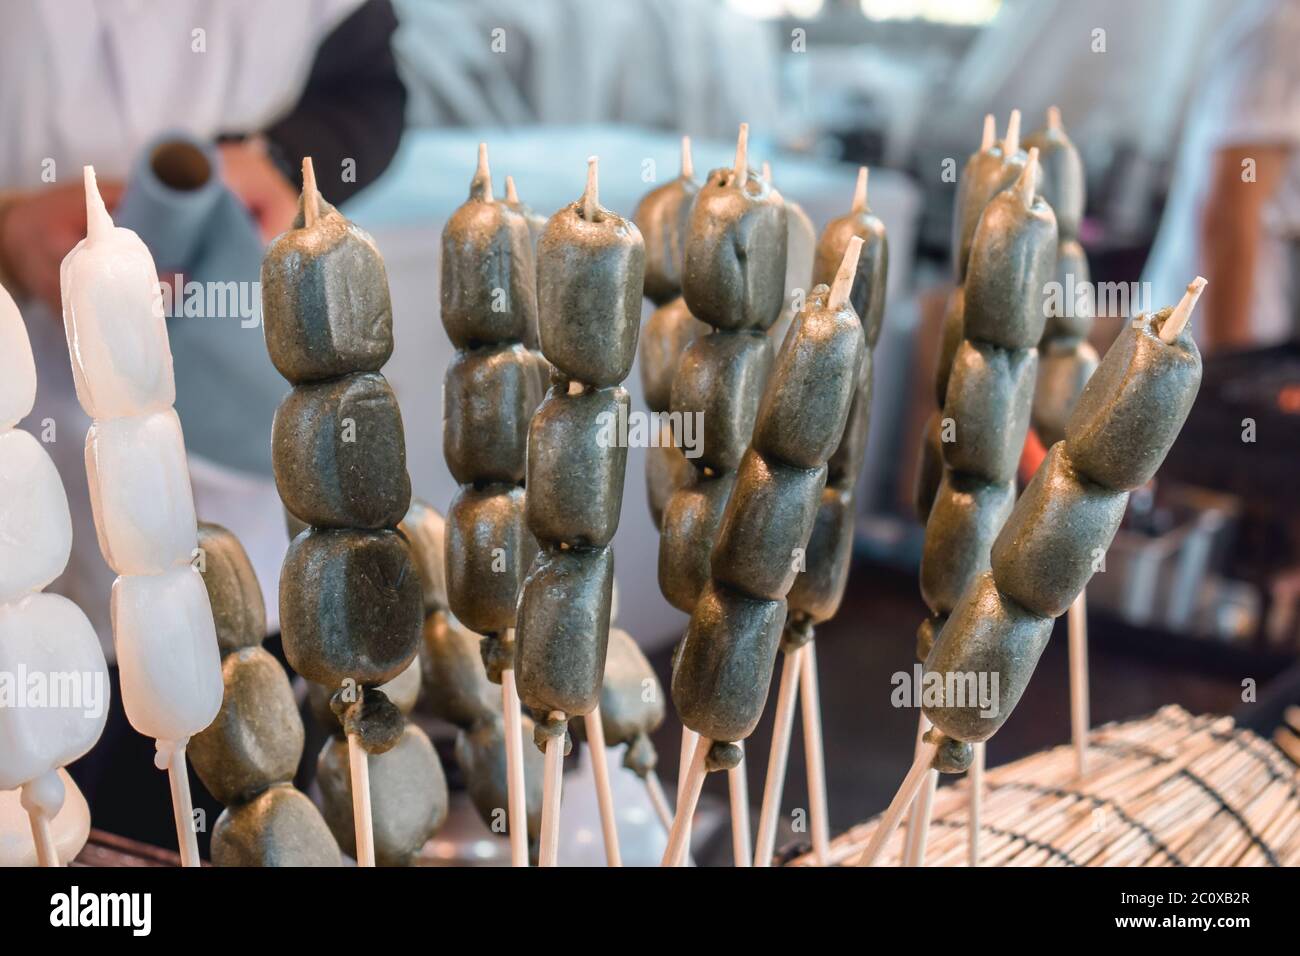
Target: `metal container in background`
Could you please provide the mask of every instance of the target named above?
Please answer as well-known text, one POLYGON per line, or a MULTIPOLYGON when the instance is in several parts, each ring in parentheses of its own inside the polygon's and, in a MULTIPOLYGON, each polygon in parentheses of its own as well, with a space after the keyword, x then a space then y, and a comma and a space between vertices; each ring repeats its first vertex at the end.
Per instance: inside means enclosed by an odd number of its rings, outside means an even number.
POLYGON ((1162 489, 1158 504, 1142 494, 1135 494, 1130 515, 1107 551, 1105 570, 1093 577, 1088 587, 1089 601, 1096 607, 1109 610, 1131 624, 1158 628, 1191 636, 1249 637, 1254 631, 1254 621, 1248 632, 1242 628, 1241 611, 1250 605, 1221 576, 1222 566, 1241 507, 1236 497, 1183 485, 1162 489), (1227 629, 1213 624, 1220 616, 1207 600, 1216 595, 1230 600, 1238 612, 1227 629))

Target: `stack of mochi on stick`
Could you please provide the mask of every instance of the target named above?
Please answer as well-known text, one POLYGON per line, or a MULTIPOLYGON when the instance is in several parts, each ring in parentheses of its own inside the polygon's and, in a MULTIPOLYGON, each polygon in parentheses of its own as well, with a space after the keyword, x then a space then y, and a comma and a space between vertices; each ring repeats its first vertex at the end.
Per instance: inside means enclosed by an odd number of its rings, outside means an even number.
MULTIPOLYGON (((875 344, 883 312, 888 253, 883 224, 868 210, 865 169, 861 169, 850 212, 829 224, 820 241, 804 210, 774 189, 768 163, 760 177, 747 167, 747 128, 742 126, 734 168, 714 171, 701 189, 692 178, 688 143, 684 143, 683 175, 647 193, 635 215, 647 240, 647 293, 658 306, 642 331, 642 377, 652 411, 671 410, 663 430, 697 414, 703 431, 699 457, 686 458, 666 434, 659 448, 650 448, 647 477, 652 515, 661 531, 659 571, 662 590, 672 605, 692 614, 715 571, 721 547, 719 533, 749 448, 773 362, 773 348, 795 341, 809 283, 828 283, 836 277, 853 238, 865 242, 854 262, 850 301, 864 328, 866 350, 875 344)), ((789 592, 788 615, 782 614, 786 659, 755 854, 750 853, 747 798, 739 746, 714 749, 729 771, 735 864, 771 864, 797 688, 801 686, 814 841, 824 857, 829 840, 815 663, 810 646, 812 626, 835 615, 847 581, 853 534, 852 496, 867 435, 871 383, 870 364, 865 358, 856 369, 849 418, 838 422, 838 407, 812 394, 804 415, 837 432, 810 530, 787 516, 755 563, 772 565, 778 578, 767 590, 789 592), (789 545, 790 553, 776 566, 777 539, 789 545), (795 583, 783 581, 787 565, 795 583)), ((686 858, 692 819, 680 816, 677 862, 686 858)), ((687 719, 683 734, 683 772, 696 748, 696 733, 687 719)), ((789 419, 774 428, 803 428, 806 421, 789 419)), ((834 392, 838 383, 798 382, 834 392)), ((777 498, 792 505, 801 496, 787 492, 777 498)), ((821 308, 829 286, 812 293, 821 308)), ((682 801, 688 774, 679 777, 678 799, 682 801)), ((760 538, 770 532, 751 529, 740 533, 760 538)))
MULTIPOLYGON (((956 773, 971 767, 974 746, 984 743, 1002 726, 1018 702, 1059 617, 1070 607, 1096 569, 1095 557, 1109 546, 1124 514, 1130 492, 1151 480, 1187 418, 1201 382, 1201 360, 1187 324, 1206 280, 1196 278, 1176 307, 1134 317, 1127 323, 1084 388, 1065 426, 1064 439, 1054 444, 992 542, 988 568, 975 575, 958 597, 926 657, 925 669, 938 677, 939 700, 925 702, 924 714, 932 726, 919 745, 915 761, 859 859, 859 866, 877 861, 909 803, 933 771, 956 773), (996 698, 984 702, 967 693, 971 675, 985 675, 996 698)), ((968 294, 967 323, 972 315, 968 294)))
MULTIPOLYGON (((1016 469, 1029 423, 1048 446, 1063 438, 1065 423, 1098 360, 1085 338, 1092 321, 1088 300, 1063 302, 1049 293, 1053 280, 1063 289, 1083 288, 1088 280, 1087 260, 1077 239, 1084 203, 1083 166, 1053 107, 1046 128, 1025 139, 1027 152, 1019 148, 1020 113, 1013 110, 1005 139, 996 143, 992 116, 986 116, 983 143, 967 161, 958 190, 954 234, 955 287, 945 312, 934 386, 941 409, 930 418, 918 473, 916 508, 928 531, 921 571, 922 592, 933 613, 918 630, 918 657, 923 661, 957 599, 976 576, 989 567, 991 547, 1014 502, 1016 469), (1018 192, 1030 216, 1007 215, 1018 192)), ((1072 715, 1082 771, 1082 742, 1086 737, 1086 670, 1081 593, 1073 605, 1070 618, 1072 715)), ((908 865, 923 865, 936 773, 931 772, 914 805, 903 856, 908 865)), ((976 743, 971 766, 969 863, 978 864, 984 747, 976 743)), ((917 748, 929 726, 923 713, 918 724, 917 748)))
POLYGON ((393 350, 391 305, 383 261, 371 238, 321 197, 308 158, 299 213, 291 229, 272 242, 262 265, 263 318, 268 352, 277 369, 293 386, 277 411, 273 431, 273 462, 276 484, 286 509, 309 527, 292 540, 281 571, 279 602, 283 645, 290 666, 308 680, 326 687, 345 738, 356 855, 359 865, 376 864, 368 757, 388 753, 406 739, 404 714, 380 688, 406 671, 417 653, 424 616, 422 586, 408 541, 397 529, 411 502, 402 421, 396 398, 380 370, 393 350))
POLYGON ((539 404, 548 371, 535 347, 538 333, 535 252, 529 214, 515 194, 513 203, 498 200, 493 192, 486 144, 481 144, 467 200, 453 212, 442 232, 440 295, 442 323, 457 351, 445 374, 443 394, 443 449, 448 468, 461 487, 449 507, 445 548, 448 606, 456 618, 483 637, 481 651, 488 678, 500 686, 507 759, 507 812, 513 866, 526 866, 529 861, 521 713, 514 668, 516 609, 523 578, 538 548, 525 522, 526 449, 530 419, 539 404))
POLYGON ((608 440, 608 423, 626 420, 630 399, 622 385, 635 359, 644 276, 644 244, 637 226, 599 204, 597 158, 591 157, 584 194, 549 217, 537 248, 537 310, 541 351, 552 367, 551 384, 529 425, 527 441, 525 518, 528 530, 539 546, 519 595, 514 663, 520 699, 536 718, 535 741, 545 752, 540 866, 557 864, 562 763, 569 746, 568 721, 583 716, 593 764, 607 861, 616 866, 620 858, 599 708, 611 614, 614 564, 611 544, 620 516, 627 451, 626 443, 608 440))
MULTIPOLYGON (((749 167, 747 125, 740 126, 734 167, 714 169, 690 201, 682 250, 681 283, 684 306, 668 306, 677 316, 675 322, 696 330, 693 339, 682 350, 671 375, 670 404, 672 415, 700 422, 698 456, 686 459, 687 469, 677 472, 661 519, 658 566, 660 588, 671 605, 691 615, 708 587, 713 548, 745 454, 772 363, 772 350, 768 333, 784 305, 788 226, 782 195, 749 167), (709 330, 701 335, 699 321, 709 330)), ((748 866, 751 858, 747 790, 740 745, 719 752, 729 773, 734 861, 748 866)), ((682 771, 678 787, 680 846, 683 860, 688 849, 694 806, 682 817, 686 763, 697 748, 696 729, 683 715, 682 771)), ((650 333, 664 339, 661 323, 652 318, 650 333)), ((654 350, 670 356, 673 349, 660 345, 654 350)), ((662 248, 667 240, 658 237, 655 247, 662 248)), ((672 273, 660 263, 655 271, 672 273)), ((655 235, 665 231, 660 222, 655 235)))
MULTIPOLYGON (((1053 211, 1038 194, 1040 175, 1036 149, 1025 153, 1019 146, 1019 112, 1013 112, 1006 137, 999 143, 986 143, 968 160, 958 196, 958 285, 945 316, 944 341, 936 380, 942 406, 933 435, 942 465, 925 516, 926 533, 920 572, 921 593, 931 613, 918 629, 917 657, 923 661, 967 585, 988 566, 990 547, 1015 502, 1017 469, 1028 428, 1037 370, 1037 345, 1043 329, 1042 294, 1055 271, 1056 223, 1053 211)), ((917 800, 908 833, 908 863, 916 866, 924 857, 929 812, 938 773, 930 773, 917 800)), ((919 718, 917 748, 928 728, 924 711, 919 718)), ((931 468, 922 466, 921 476, 931 475, 931 468)), ((922 454, 933 455, 933 444, 922 454)))
POLYGON ((29 688, 43 688, 41 698, 0 705, 0 792, 0 816, 0 866, 56 866, 70 861, 83 847, 90 830, 86 801, 63 767, 86 753, 98 740, 106 721, 109 689, 104 655, 93 627, 78 606, 60 595, 42 593, 42 589, 62 573, 71 551, 72 525, 64 487, 50 456, 32 434, 15 426, 32 411, 38 385, 33 356, 22 317, 11 297, 0 286, 0 672, 12 683, 4 696, 27 693, 29 688), (65 675, 76 699, 57 699, 56 675, 65 675))
MULTIPOLYGON (((787 610, 785 598, 801 565, 797 559, 809 542, 826 478, 826 465, 844 433, 865 350, 863 327, 848 301, 863 241, 851 239, 832 290, 815 289, 793 322, 773 367, 765 333, 784 305, 788 230, 787 211, 779 193, 747 168, 744 128, 734 169, 715 170, 695 201, 685 255, 685 296, 691 312, 719 329, 691 346, 683 356, 673 386, 675 411, 680 387, 687 407, 705 410, 705 455, 726 453, 735 477, 711 519, 717 535, 686 534, 684 552, 697 554, 698 578, 690 582, 691 624, 676 656, 672 685, 673 701, 686 727, 696 734, 664 865, 681 865, 685 860, 687 828, 707 769, 736 768, 743 755, 738 744, 753 732, 764 705, 787 610), (767 383, 754 389, 730 389, 744 404, 718 396, 733 371, 717 363, 693 362, 693 353, 714 339, 719 344, 746 328, 758 329, 766 361, 747 370, 767 383), (709 417, 732 433, 709 435, 709 417)), ((660 568, 663 577, 665 546, 672 546, 666 516, 660 568)))
POLYGON ((130 230, 114 227, 97 189, 92 167, 85 167, 87 235, 68 255, 61 266, 61 300, 77 398, 93 421, 86 437, 86 468, 95 527, 104 561, 119 575, 112 589, 111 615, 123 703, 128 720, 141 734, 156 739, 156 766, 168 771, 180 855, 185 866, 200 865, 186 759, 188 740, 211 723, 222 705, 222 674, 212 611, 204 584, 193 563, 199 558, 197 524, 181 424, 174 409, 175 380, 156 267, 146 245, 130 230))
POLYGON ((684 821, 693 813, 707 769, 734 766, 740 756, 734 743, 752 734, 763 709, 787 612, 786 598, 799 567, 793 557, 809 541, 826 479, 827 463, 841 439, 861 372, 865 341, 862 325, 848 300, 863 240, 853 236, 831 289, 816 288, 788 333, 757 411, 752 439, 739 468, 734 491, 728 500, 710 562, 710 575, 696 605, 673 672, 672 697, 683 722, 698 735, 663 864, 680 865, 684 860, 684 821))

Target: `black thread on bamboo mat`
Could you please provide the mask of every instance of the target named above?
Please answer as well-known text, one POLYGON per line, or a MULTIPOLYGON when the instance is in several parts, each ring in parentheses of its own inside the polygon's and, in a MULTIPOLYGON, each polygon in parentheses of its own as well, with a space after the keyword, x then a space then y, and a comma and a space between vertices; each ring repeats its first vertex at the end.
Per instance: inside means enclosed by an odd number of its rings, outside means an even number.
POLYGON ((1231 743, 1238 752, 1244 752, 1263 766, 1271 781, 1286 784, 1292 797, 1300 801, 1300 790, 1297 786, 1294 775, 1278 771, 1268 753, 1263 753, 1251 745, 1244 739, 1242 734, 1210 729, 1220 718, 1208 715, 1199 718, 1193 715, 1187 715, 1186 721, 1168 715, 1162 710, 1153 715, 1156 720, 1172 728, 1197 732, 1207 732, 1211 738, 1222 743, 1231 743))
POLYGON ((1153 849, 1165 853, 1179 866, 1185 865, 1175 852, 1165 844, 1157 835, 1141 822, 1130 817, 1120 806, 1109 799, 1065 788, 1043 786, 1027 782, 1002 782, 991 785, 1000 788, 1019 789, 1047 796, 1079 798, 1090 803, 1096 808, 1105 808, 1111 810, 1124 823, 1141 833, 1151 845, 1153 849))
MULTIPOLYGON (((1045 851, 1051 856, 1062 860, 1067 866, 1079 868, 1080 864, 1062 851, 1050 845, 1016 832, 991 826, 981 825, 980 830, 991 835, 1008 837, 1015 842, 1019 842, 1030 848, 1045 851)), ((966 821, 951 821, 945 818, 932 820, 932 824, 948 828, 958 828, 965 829, 968 825, 966 821)))
POLYGON ((1214 733, 1214 738, 1226 743, 1231 742, 1237 751, 1246 753, 1262 766, 1272 782, 1281 782, 1287 785, 1293 798, 1300 800, 1300 792, 1297 788, 1293 775, 1289 775, 1279 772, 1270 760, 1268 755, 1260 752, 1235 735, 1223 733, 1214 733))
MULTIPOLYGON (((1280 863, 1271 848, 1257 835, 1253 829, 1237 810, 1233 807, 1205 780, 1193 772, 1184 767, 1176 770, 1176 775, 1184 777, 1189 780, 1206 794, 1239 825, 1251 842, 1261 850, 1272 867, 1280 867, 1280 863)), ((1160 764, 1170 763, 1169 759, 1140 745, 1112 742, 1097 741, 1094 745, 1107 750, 1116 750, 1135 754, 1149 758, 1160 764)))

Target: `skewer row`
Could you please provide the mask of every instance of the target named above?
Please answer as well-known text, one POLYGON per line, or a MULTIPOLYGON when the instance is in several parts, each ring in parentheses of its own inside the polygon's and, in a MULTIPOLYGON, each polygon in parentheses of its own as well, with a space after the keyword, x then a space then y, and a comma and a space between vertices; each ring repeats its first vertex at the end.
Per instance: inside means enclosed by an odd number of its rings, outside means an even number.
POLYGON ((635 358, 645 266, 645 247, 637 226, 599 205, 597 158, 590 158, 584 195, 549 218, 538 247, 537 285, 540 347, 553 368, 552 384, 530 423, 527 441, 526 525, 541 547, 519 594, 515 668, 520 698, 536 717, 535 741, 546 754, 540 865, 556 865, 562 760, 569 747, 568 718, 584 715, 598 782, 608 862, 618 866, 619 857, 598 708, 608 640, 613 582, 613 554, 610 544, 619 522, 627 448, 610 426, 626 419, 630 399, 622 384, 635 358))
POLYGON ((407 539, 396 530, 411 503, 402 420, 396 398, 380 370, 393 350, 391 306, 383 261, 371 238, 320 197, 310 159, 304 161, 300 212, 291 229, 272 242, 262 265, 263 311, 267 348, 274 365, 293 387, 277 410, 272 433, 274 478, 286 510, 309 527, 292 540, 282 566, 279 600, 283 647, 294 671, 331 691, 330 705, 346 735, 357 862, 364 867, 376 864, 368 756, 387 753, 403 740, 404 716, 380 688, 406 670, 418 650, 423 604, 421 583, 407 539))
POLYGON ((443 452, 453 478, 462 485, 448 511, 445 554, 448 606, 457 618, 483 637, 481 651, 488 679, 501 686, 508 773, 507 814, 513 866, 527 866, 529 857, 523 775, 522 725, 514 672, 514 633, 518 595, 537 546, 525 526, 526 451, 529 422, 541 399, 543 363, 526 345, 537 343, 536 260, 528 213, 517 198, 501 203, 493 194, 486 144, 480 144, 477 166, 466 202, 453 213, 442 233, 441 317, 456 351, 444 381, 443 452))

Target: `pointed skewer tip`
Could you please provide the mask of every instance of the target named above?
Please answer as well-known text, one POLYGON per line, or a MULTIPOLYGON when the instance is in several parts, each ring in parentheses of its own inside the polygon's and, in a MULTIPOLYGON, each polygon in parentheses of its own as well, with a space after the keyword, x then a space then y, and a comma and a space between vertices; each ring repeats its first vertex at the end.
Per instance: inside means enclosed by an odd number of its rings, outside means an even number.
POLYGON ((1061 112, 1058 106, 1054 105, 1048 107, 1047 112, 1047 125, 1050 130, 1060 130, 1062 127, 1061 112))
POLYGON ((829 309, 838 310, 846 306, 855 279, 863 241, 861 237, 853 236, 849 242, 831 288, 827 304, 829 309))
POLYGON ((1012 109, 1008 123, 1007 132, 1003 142, 1003 151, 1005 156, 1009 156, 1019 151, 1020 147, 1021 115, 1019 109, 1012 109))
POLYGON ((519 200, 515 183, 512 176, 508 175, 505 180, 506 196, 506 201, 511 204, 518 204, 519 200))
POLYGON ((1199 298, 1207 284, 1205 277, 1197 276, 1187 287, 1183 297, 1163 324, 1159 333, 1161 340, 1170 345, 1181 333, 1189 321, 1199 298))
POLYGON ((853 199, 852 212, 859 213, 867 211, 867 191, 869 171, 866 165, 859 167, 853 199))
POLYGON ((681 141, 681 176, 688 179, 693 178, 694 173, 691 146, 691 141, 689 136, 682 136, 681 141))
POLYGON ((748 134, 749 128, 747 123, 740 123, 735 157, 734 174, 738 185, 742 187, 748 182, 748 134))
POLYGON ((586 184, 582 199, 582 217, 588 221, 594 221, 599 204, 598 199, 598 169, 599 157, 594 155, 588 158, 587 162, 588 166, 586 184))
POLYGON ((980 151, 985 152, 992 148, 996 140, 996 122, 994 114, 989 113, 984 116, 984 121, 980 151))
POLYGON ((476 170, 472 182, 472 193, 475 189, 479 190, 482 201, 490 203, 494 201, 487 145, 485 141, 478 144, 476 170))
POLYGON ((313 161, 310 156, 305 156, 302 163, 302 173, 303 187, 302 191, 304 226, 311 227, 316 221, 318 217, 320 196, 316 180, 313 161))

